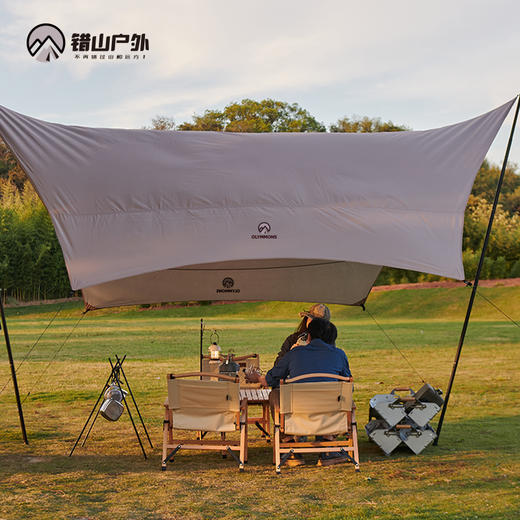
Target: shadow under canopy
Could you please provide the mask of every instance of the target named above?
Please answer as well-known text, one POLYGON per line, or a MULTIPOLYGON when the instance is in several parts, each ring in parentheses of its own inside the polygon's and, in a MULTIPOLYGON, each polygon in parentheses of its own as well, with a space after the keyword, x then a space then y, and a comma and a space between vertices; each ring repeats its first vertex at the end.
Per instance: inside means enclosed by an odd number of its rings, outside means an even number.
POLYGON ((287 133, 242 134, 222 132, 190 132, 93 128, 49 123, 0 107, 0 136, 14 153, 48 209, 60 241, 73 290, 81 289, 87 306, 96 308, 164 301, 201 300, 260 300, 319 301, 362 306, 383 265, 464 279, 461 250, 464 212, 476 173, 515 99, 500 107, 468 121, 432 130, 373 134, 287 133))

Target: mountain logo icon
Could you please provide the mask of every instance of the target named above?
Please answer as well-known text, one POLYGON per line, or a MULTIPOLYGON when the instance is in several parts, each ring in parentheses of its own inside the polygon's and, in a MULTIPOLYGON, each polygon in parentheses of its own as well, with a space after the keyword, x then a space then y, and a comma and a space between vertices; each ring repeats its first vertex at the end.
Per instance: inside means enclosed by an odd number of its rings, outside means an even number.
POLYGON ((267 234, 268 233, 271 231, 271 225, 267 222, 261 222, 258 226, 257 228, 259 233, 267 234))
POLYGON ((234 285, 234 280, 230 277, 226 277, 222 280, 222 284, 224 288, 229 289, 233 287, 234 285))
POLYGON ((65 38, 63 32, 53 24, 45 23, 36 26, 30 31, 27 37, 27 48, 30 55, 40 62, 49 62, 53 60, 58 59, 65 49, 65 38))

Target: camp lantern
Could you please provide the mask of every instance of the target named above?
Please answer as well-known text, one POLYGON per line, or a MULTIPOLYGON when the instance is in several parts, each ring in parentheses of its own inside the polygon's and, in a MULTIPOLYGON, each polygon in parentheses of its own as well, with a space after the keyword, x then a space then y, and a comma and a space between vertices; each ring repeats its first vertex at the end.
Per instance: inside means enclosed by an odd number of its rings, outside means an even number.
POLYGON ((100 414, 106 419, 110 421, 117 421, 121 416, 124 410, 123 402, 124 398, 127 394, 126 390, 121 389, 119 385, 114 381, 107 389, 104 394, 104 401, 100 409, 100 414))
POLYGON ((212 342, 208 349, 209 351, 210 359, 213 360, 219 360, 220 358, 221 347, 215 342, 212 342))

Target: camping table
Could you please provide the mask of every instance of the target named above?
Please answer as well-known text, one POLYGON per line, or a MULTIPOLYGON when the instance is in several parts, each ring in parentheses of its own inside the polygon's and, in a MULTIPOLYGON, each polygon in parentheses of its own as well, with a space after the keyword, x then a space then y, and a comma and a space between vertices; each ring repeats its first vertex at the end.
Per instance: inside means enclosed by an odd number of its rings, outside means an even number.
POLYGON ((262 436, 267 438, 268 442, 270 441, 270 418, 269 399, 270 389, 263 388, 258 384, 240 384, 240 399, 247 399, 247 405, 262 405, 262 417, 248 417, 248 424, 255 424, 260 430, 262 432, 262 436))

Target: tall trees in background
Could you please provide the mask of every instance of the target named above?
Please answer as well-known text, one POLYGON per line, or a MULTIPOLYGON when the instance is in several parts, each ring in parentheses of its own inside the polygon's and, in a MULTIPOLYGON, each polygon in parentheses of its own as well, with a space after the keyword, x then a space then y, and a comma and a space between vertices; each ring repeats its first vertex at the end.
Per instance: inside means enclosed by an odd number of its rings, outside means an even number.
MULTIPOLYGON (((0 140, 0 284, 10 295, 23 300, 51 298, 67 296, 70 288, 63 258, 49 215, 9 149, 0 140)), ((191 121, 176 125, 173 118, 160 115, 152 119, 150 128, 157 130, 256 132, 348 132, 358 133, 400 131, 409 130, 406 126, 375 118, 354 116, 341 118, 327 128, 307 111, 298 105, 270 99, 258 101, 245 99, 240 102, 231 103, 221 110, 207 110, 201 115, 194 115, 191 121)), ((520 277, 520 179, 515 166, 506 172, 499 208, 495 220, 482 277, 487 278, 520 277)), ((499 167, 485 161, 478 172, 465 215, 463 247, 463 258, 467 278, 471 280, 475 272, 500 171, 499 167)), ((435 280, 438 276, 384 267, 377 283, 400 283, 435 280)))
POLYGON ((179 125, 177 129, 186 131, 201 130, 256 133, 263 132, 326 132, 325 126, 319 122, 306 110, 295 103, 291 104, 270 99, 259 101, 245 99, 240 102, 235 102, 228 105, 221 111, 217 110, 206 110, 203 115, 193 115, 193 122, 185 122, 179 125))
POLYGON ((7 294, 21 300, 36 300, 63 297, 69 294, 70 286, 62 253, 49 215, 30 183, 26 181, 20 189, 10 178, 2 178, 0 184, 0 286, 6 290, 7 294))

